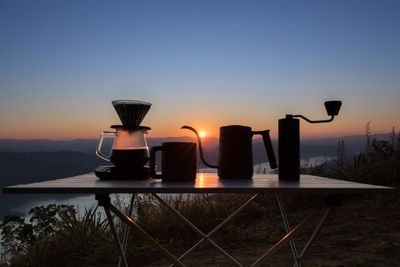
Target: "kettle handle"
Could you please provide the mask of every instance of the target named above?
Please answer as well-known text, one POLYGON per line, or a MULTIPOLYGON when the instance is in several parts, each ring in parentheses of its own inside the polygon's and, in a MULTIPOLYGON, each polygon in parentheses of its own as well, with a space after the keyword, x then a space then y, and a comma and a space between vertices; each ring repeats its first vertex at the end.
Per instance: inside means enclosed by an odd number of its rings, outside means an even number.
POLYGON ((252 131, 252 134, 258 134, 262 135, 263 140, 267 154, 269 160, 269 164, 271 169, 275 169, 277 168, 277 164, 274 151, 273 148, 270 136, 269 134, 270 130, 266 130, 262 131, 252 131))

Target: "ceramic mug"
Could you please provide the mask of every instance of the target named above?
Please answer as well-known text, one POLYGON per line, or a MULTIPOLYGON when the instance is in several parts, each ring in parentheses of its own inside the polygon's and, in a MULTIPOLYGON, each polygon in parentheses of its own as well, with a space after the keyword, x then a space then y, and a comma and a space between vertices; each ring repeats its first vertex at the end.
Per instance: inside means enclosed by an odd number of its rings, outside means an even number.
POLYGON ((150 155, 150 172, 152 177, 157 179, 161 179, 164 181, 194 181, 196 177, 196 166, 197 162, 196 157, 196 143, 190 142, 165 142, 160 146, 156 146, 151 148, 150 155), (155 157, 157 151, 161 151, 161 173, 157 175, 155 168, 155 157))

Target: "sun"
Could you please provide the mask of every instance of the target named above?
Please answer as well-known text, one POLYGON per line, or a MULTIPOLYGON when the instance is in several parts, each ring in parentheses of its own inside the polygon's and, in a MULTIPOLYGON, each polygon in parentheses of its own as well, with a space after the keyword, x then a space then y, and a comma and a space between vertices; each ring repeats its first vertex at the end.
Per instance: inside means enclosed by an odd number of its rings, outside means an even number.
POLYGON ((200 138, 201 137, 205 137, 205 132, 201 131, 199 133, 200 138))

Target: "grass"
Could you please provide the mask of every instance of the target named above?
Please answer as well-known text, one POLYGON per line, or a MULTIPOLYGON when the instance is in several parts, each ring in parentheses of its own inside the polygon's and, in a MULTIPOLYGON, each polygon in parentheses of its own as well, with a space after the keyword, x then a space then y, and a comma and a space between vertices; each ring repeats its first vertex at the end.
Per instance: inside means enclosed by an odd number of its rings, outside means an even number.
MULTIPOLYGON (((400 220, 400 205, 398 195, 391 196, 356 196, 345 198, 345 206, 339 207, 335 210, 304 259, 304 266, 376 266, 393 265, 400 260, 399 224, 400 220)), ((14 253, 10 259, 8 266, 115 266, 119 257, 114 245, 111 234, 104 221, 95 218, 93 210, 89 210, 83 216, 62 219, 61 215, 52 235, 46 235, 32 243, 25 243, 22 250, 14 253)), ((284 232, 275 197, 270 195, 263 195, 257 200, 237 218, 225 226, 212 237, 215 242, 247 267, 283 236, 284 232)), ((201 238, 181 221, 175 221, 175 216, 165 209, 161 212, 157 203, 153 202, 153 206, 141 215, 137 215, 140 225, 148 232, 176 255, 179 255, 196 243, 201 238)), ((206 233, 221 222, 230 211, 238 207, 249 196, 245 195, 223 195, 215 199, 210 196, 205 196, 210 202, 202 206, 204 196, 196 196, 192 201, 174 205, 179 210, 206 233), (211 206, 211 211, 205 208, 211 206)), ((156 249, 135 232, 130 232, 127 251, 128 262, 133 266, 164 266, 168 264, 156 249)), ((306 197, 293 195, 284 198, 290 223, 294 225, 317 209, 321 196, 306 197)), ((223 256, 216 252, 206 242, 198 248, 183 262, 189 266, 226 266, 230 265, 223 256)), ((288 244, 274 254, 266 266, 290 266, 293 261, 288 244)), ((317 218, 302 229, 296 237, 296 245, 301 248, 317 223, 317 218)))

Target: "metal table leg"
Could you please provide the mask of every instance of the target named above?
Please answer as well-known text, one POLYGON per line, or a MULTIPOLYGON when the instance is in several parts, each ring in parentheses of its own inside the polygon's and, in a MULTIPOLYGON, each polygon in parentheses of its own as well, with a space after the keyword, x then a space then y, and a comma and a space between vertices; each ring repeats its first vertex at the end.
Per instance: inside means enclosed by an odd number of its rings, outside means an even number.
MULTIPOLYGON (((124 225, 124 234, 122 242, 122 248, 125 254, 126 249, 129 232, 129 227, 126 225, 124 225)), ((128 214, 128 216, 131 217, 133 216, 133 211, 134 201, 136 194, 134 193, 131 194, 131 199, 128 214)), ((119 260, 118 267, 121 267, 122 262, 122 258, 120 256, 119 260)))
POLYGON ((302 259, 314 240, 317 235, 321 229, 323 225, 324 224, 331 213, 334 207, 341 206, 343 200, 343 196, 339 195, 327 195, 326 198, 327 205, 328 207, 324 213, 318 224, 314 230, 311 236, 305 245, 299 256, 300 259, 302 259))
MULTIPOLYGON (((186 218, 155 193, 152 193, 152 195, 179 217, 196 232, 203 238, 195 244, 195 245, 184 253, 181 257, 177 258, 155 240, 129 217, 111 204, 109 196, 110 195, 102 194, 95 195, 99 203, 99 206, 103 206, 106 213, 107 219, 110 225, 114 239, 120 254, 120 258, 124 266, 128 267, 123 246, 120 241, 111 215, 111 211, 130 227, 138 231, 167 257, 172 261, 171 267, 172 266, 177 263, 182 266, 185 265, 180 261, 184 258, 203 242, 206 241, 212 245, 221 253, 238 266, 242 266, 240 263, 214 242, 210 237, 235 217, 247 206, 254 200, 257 194, 253 195, 252 197, 221 223, 206 235, 186 218)), ((332 197, 328 196, 328 207, 300 254, 298 254, 293 238, 297 234, 297 230, 313 217, 319 210, 310 215, 302 222, 293 228, 290 227, 281 197, 277 195, 277 199, 287 234, 250 266, 261 266, 265 260, 269 257, 286 242, 290 242, 293 255, 295 259, 295 266, 299 267, 301 265, 300 261, 303 257, 326 221, 334 206, 340 205, 341 201, 336 197, 332 197)), ((126 240, 124 244, 126 245, 126 240)))
POLYGON ((299 258, 301 259, 304 255, 310 246, 311 246, 312 242, 321 229, 324 223, 332 211, 333 209, 332 207, 328 207, 325 212, 319 223, 313 232, 311 236, 304 247, 300 254, 299 258))
POLYGON ((261 266, 264 261, 269 257, 280 247, 286 242, 290 240, 290 238, 292 238, 300 227, 312 218, 318 211, 316 211, 316 212, 310 215, 302 222, 295 227, 288 233, 279 241, 271 248, 266 252, 258 259, 250 266, 261 266))
MULTIPOLYGON (((291 229, 289 224, 284 206, 284 205, 279 194, 276 195, 276 196, 278 204, 281 214, 283 221, 285 227, 286 233, 289 233, 291 229)), ((295 266, 301 267, 301 264, 299 258, 298 252, 296 248, 295 242, 293 238, 290 238, 289 242, 291 247, 292 252, 295 262, 295 266)))
POLYGON ((106 215, 108 221, 117 247, 120 254, 120 259, 122 259, 123 266, 128 267, 127 261, 125 255, 125 253, 123 249, 115 227, 115 225, 112 217, 110 211, 107 206, 107 202, 110 202, 110 199, 108 195, 96 195, 96 199, 98 200, 99 205, 104 207, 104 208, 106 215))
POLYGON ((173 255, 166 249, 162 246, 155 240, 129 217, 123 213, 117 208, 111 204, 110 199, 108 195, 99 194, 95 196, 98 201, 100 206, 103 206, 106 212, 107 217, 110 222, 116 244, 120 253, 121 258, 125 259, 124 263, 126 267, 128 266, 126 262, 125 254, 123 250, 117 233, 114 226, 110 212, 111 211, 125 223, 130 227, 136 230, 143 235, 144 239, 145 238, 157 248, 168 258, 174 263, 178 263, 182 266, 186 266, 182 263, 173 255))
POLYGON ((284 242, 289 241, 291 246, 292 252, 295 259, 295 263, 294 266, 301 266, 300 260, 302 259, 309 248, 325 222, 332 211, 333 207, 341 205, 341 198, 337 196, 327 196, 327 202, 328 206, 318 224, 315 228, 311 236, 305 245, 299 256, 293 239, 294 233, 297 230, 312 217, 318 213, 319 213, 319 210, 309 216, 302 222, 292 229, 290 227, 284 207, 281 197, 278 195, 276 195, 281 213, 287 233, 288 234, 284 237, 265 253, 251 266, 260 266, 277 248, 281 246, 284 242))
POLYGON ((196 243, 193 247, 188 250, 180 257, 177 259, 181 260, 191 253, 194 249, 202 243, 202 242, 207 241, 212 245, 220 252, 235 264, 238 266, 243 266, 224 250, 213 241, 210 237, 214 234, 221 228, 230 221, 255 199, 257 194, 254 195, 233 213, 210 232, 206 235, 186 218, 176 210, 172 207, 164 200, 156 194, 152 193, 153 196, 179 217, 196 232, 203 237, 201 240, 196 243))
POLYGON ((162 246, 145 231, 137 224, 131 218, 124 214, 114 206, 110 205, 109 208, 113 213, 117 216, 129 226, 136 230, 139 230, 140 233, 157 248, 159 249, 161 253, 162 253, 173 262, 175 263, 179 263, 180 265, 185 266, 179 260, 166 249, 162 246))

